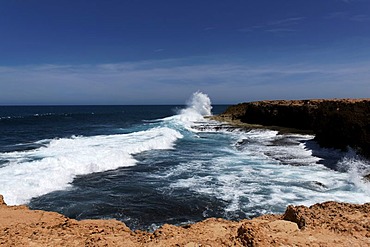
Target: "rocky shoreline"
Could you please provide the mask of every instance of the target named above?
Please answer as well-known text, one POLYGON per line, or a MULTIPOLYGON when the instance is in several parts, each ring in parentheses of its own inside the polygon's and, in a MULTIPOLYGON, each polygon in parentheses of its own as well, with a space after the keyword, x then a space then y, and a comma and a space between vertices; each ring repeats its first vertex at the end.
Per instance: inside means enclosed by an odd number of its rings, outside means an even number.
POLYGON ((251 102, 230 106, 224 113, 214 117, 213 119, 224 122, 228 122, 243 127, 265 128, 276 129, 284 131, 311 133, 315 134, 315 140, 323 147, 330 147, 344 150, 348 147, 351 147, 366 157, 370 159, 370 99, 334 99, 320 100, 285 100, 263 101, 251 102))
MULTIPOLYGON (((0 246, 133 246, 184 246, 189 247, 212 246, 370 246, 370 203, 360 205, 356 204, 333 202, 318 203, 309 207, 301 206, 288 206, 284 214, 278 215, 265 215, 249 220, 242 220, 238 222, 212 218, 191 225, 179 226, 165 224, 154 232, 132 231, 122 222, 115 220, 75 220, 54 212, 49 212, 38 210, 31 210, 26 206, 7 206, 0 194, 0 246)), ((325 147, 332 147, 344 149, 349 146, 357 150, 366 157, 370 157, 370 99, 351 100, 347 99, 329 100, 264 101, 239 104, 228 108, 225 113, 212 118, 224 122, 228 122, 239 128, 267 128, 287 132, 311 133, 315 135, 319 144, 325 147)))
POLYGON ((86 220, 78 221, 54 212, 49 212, 29 209, 25 206, 7 206, 0 195, 0 246, 7 246, 131 246, 184 246, 189 247, 212 246, 370 246, 370 202, 362 205, 345 203, 331 202, 316 204, 310 207, 300 206, 289 206, 283 215, 267 215, 249 220, 244 220, 237 222, 212 218, 195 224, 183 226, 165 225, 152 233, 141 231, 132 231, 122 222, 115 220, 86 220))

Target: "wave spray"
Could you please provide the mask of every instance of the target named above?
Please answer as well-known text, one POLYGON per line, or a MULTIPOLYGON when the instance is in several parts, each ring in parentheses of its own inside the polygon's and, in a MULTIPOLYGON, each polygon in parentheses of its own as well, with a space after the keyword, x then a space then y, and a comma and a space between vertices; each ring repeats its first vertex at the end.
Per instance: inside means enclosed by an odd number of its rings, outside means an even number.
POLYGON ((207 116, 212 115, 211 110, 212 110, 211 101, 207 94, 197 91, 198 92, 193 93, 193 94, 187 104, 188 108, 184 110, 192 110, 203 116, 207 116))
POLYGON ((179 115, 175 116, 175 118, 181 121, 185 126, 193 124, 195 122, 204 120, 204 116, 208 116, 212 115, 211 111, 212 107, 211 105, 211 101, 207 94, 197 91, 191 96, 187 103, 187 107, 179 112, 179 115))

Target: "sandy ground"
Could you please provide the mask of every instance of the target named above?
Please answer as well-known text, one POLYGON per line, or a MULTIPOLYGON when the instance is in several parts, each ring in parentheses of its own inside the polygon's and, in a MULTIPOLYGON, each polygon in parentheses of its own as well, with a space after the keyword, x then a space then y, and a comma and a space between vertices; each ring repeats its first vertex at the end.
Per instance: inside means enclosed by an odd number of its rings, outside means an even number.
POLYGON ((131 231, 124 223, 114 220, 85 220, 79 221, 71 219, 57 213, 29 209, 25 206, 7 206, 0 195, 0 246, 7 246, 138 246, 184 246, 189 247, 212 246, 352 246, 370 246, 370 203, 360 205, 345 203, 328 202, 314 205, 310 207, 299 206, 295 207, 289 206, 284 215, 266 215, 250 220, 244 220, 236 222, 213 218, 194 224, 180 227, 166 224, 159 229, 152 233, 141 231, 131 231))

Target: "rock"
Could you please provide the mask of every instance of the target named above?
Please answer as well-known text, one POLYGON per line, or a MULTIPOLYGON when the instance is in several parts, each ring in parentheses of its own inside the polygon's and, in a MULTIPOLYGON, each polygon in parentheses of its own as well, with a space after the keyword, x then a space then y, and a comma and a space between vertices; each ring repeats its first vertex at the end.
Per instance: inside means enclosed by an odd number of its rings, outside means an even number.
POLYGON ((194 242, 190 242, 186 244, 185 243, 184 247, 200 247, 203 245, 194 242))
POLYGON ((276 232, 280 232, 289 233, 295 232, 299 230, 298 225, 294 222, 283 220, 278 220, 268 223, 269 228, 274 231, 276 232))
POLYGON ((296 223, 299 229, 302 229, 306 224, 306 220, 305 218, 300 211, 299 208, 295 207, 290 205, 286 210, 283 216, 283 220, 290 221, 296 223))
POLYGON ((237 233, 237 237, 244 247, 245 246, 268 246, 268 244, 266 240, 266 235, 262 228, 260 224, 252 222, 247 222, 238 228, 237 233))
POLYGON ((330 100, 287 100, 263 101, 244 103, 229 107, 219 118, 227 120, 238 121, 249 124, 261 124, 267 126, 277 126, 308 131, 313 131, 316 140, 321 146, 345 149, 349 146, 354 148, 367 157, 370 157, 370 99, 334 99, 330 100))
POLYGON ((0 195, 0 206, 5 206, 8 204, 5 203, 2 195, 0 195))
POLYGON ((284 215, 266 215, 250 220, 243 220, 239 222, 212 218, 184 227, 165 224, 153 233, 138 230, 133 232, 123 223, 115 220, 85 220, 79 221, 71 219, 57 213, 38 210, 31 210, 24 206, 7 206, 3 204, 0 208, 0 246, 128 246, 133 247, 140 246, 145 247, 186 246, 190 247, 231 246, 239 247, 244 246, 370 246, 370 203, 360 205, 347 203, 327 202, 308 207, 302 206, 289 206, 284 215))
POLYGON ((366 175, 365 174, 364 179, 365 181, 370 182, 370 174, 366 175))

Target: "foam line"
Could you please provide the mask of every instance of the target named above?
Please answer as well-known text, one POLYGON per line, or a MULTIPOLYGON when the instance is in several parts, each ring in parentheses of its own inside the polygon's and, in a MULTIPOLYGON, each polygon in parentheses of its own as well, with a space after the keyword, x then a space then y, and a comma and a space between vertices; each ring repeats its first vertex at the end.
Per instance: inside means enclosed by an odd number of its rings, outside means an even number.
POLYGON ((176 140, 183 137, 178 131, 165 127, 158 127, 143 131, 128 134, 85 137, 78 137, 58 139, 53 140, 44 147, 33 150, 20 152, 4 153, 0 154, 0 159, 8 159, 10 162, 0 169, 1 186, 0 192, 4 197, 7 204, 14 205, 27 203, 31 198, 43 195, 56 190, 67 189, 76 176, 105 171, 135 165, 136 161, 132 155, 145 151, 159 149, 172 149, 176 140))

